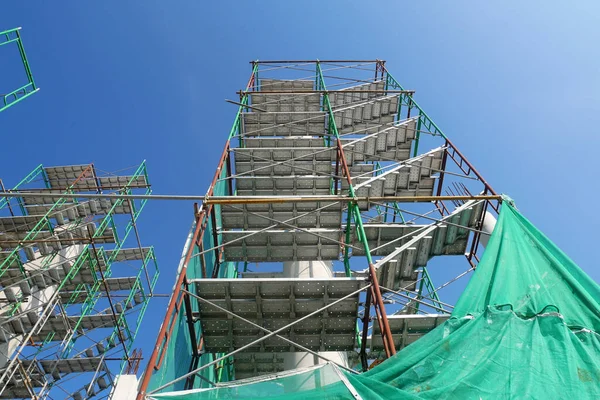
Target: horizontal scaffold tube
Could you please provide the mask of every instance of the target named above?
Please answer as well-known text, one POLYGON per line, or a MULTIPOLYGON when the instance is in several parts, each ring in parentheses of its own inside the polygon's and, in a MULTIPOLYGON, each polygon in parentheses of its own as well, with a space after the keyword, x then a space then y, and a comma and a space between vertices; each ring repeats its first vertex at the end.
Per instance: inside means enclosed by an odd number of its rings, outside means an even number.
POLYGON ((37 197, 41 196, 67 199, 71 198, 76 199, 86 198, 93 199, 135 199, 158 200, 200 201, 205 204, 248 204, 283 203, 326 201, 359 202, 423 202, 444 201, 495 200, 502 201, 502 195, 477 195, 471 196, 467 195, 415 196, 358 196, 354 197, 335 195, 330 195, 316 196, 312 195, 302 196, 207 196, 195 195, 123 194, 108 194, 86 193, 58 194, 43 192, 29 192, 0 192, 0 198, 5 197, 15 198, 18 197, 37 197))
POLYGON ((204 200, 204 204, 259 204, 280 203, 313 202, 317 201, 322 202, 334 201, 351 202, 427 202, 453 200, 462 201, 477 200, 502 200, 501 195, 449 196, 358 196, 354 197, 344 196, 327 195, 325 196, 250 196, 246 197, 238 196, 209 197, 204 200))

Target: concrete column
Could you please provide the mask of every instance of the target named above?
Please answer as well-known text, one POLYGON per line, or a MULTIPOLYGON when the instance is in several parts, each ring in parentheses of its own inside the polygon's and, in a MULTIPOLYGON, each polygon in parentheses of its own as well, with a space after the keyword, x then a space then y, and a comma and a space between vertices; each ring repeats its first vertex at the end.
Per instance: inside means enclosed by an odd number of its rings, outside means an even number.
MULTIPOLYGON (((283 262, 283 276, 291 278, 333 278, 333 268, 331 262, 315 261, 296 261, 292 262, 283 262)), ((284 369, 289 370, 308 367, 320 364, 324 364, 326 361, 307 352, 288 352, 282 354, 284 361, 284 369)), ((346 352, 331 351, 318 353, 340 365, 349 366, 346 352)), ((315 383, 307 382, 307 386, 315 383)))
POLYGON ((487 246, 490 236, 493 231, 497 221, 494 215, 487 211, 486 211, 481 228, 481 231, 488 234, 481 234, 480 238, 480 242, 484 247, 488 247, 487 246))
POLYGON ((116 381, 112 388, 109 399, 114 400, 135 400, 138 390, 138 379, 136 375, 132 374, 124 374, 116 376, 116 381))

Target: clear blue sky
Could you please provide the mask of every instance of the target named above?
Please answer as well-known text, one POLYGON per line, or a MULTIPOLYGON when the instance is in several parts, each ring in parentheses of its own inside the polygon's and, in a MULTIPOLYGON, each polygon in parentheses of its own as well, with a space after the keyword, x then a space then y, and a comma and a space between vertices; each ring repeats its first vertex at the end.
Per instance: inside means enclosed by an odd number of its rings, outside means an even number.
MULTIPOLYGON (((97 2, 67 1, 2 4, 0 28, 23 27, 23 40, 40 92, 0 115, 1 144, 0 177, 12 185, 38 164, 63 165, 93 162, 103 170, 116 170, 147 160, 154 191, 161 194, 205 194, 237 108, 224 102, 225 98, 234 99, 249 77, 251 59, 353 58, 386 58, 388 68, 405 87, 417 90, 416 99, 496 189, 515 198, 518 208, 598 282, 600 275, 595 254, 600 223, 597 156, 600 145, 600 59, 597 52, 600 35, 600 3, 544 1, 510 2, 459 1, 416 2, 276 1, 245 2, 159 1, 97 2)), ((191 203, 151 202, 140 220, 143 243, 155 245, 162 273, 157 292, 169 293, 174 282, 176 267, 192 216, 191 203)), ((151 306, 137 344, 149 356, 167 302, 157 298, 151 306)), ((0 50, 2 66, 8 57, 0 50)), ((9 79, 3 75, 0 86, 9 79)))

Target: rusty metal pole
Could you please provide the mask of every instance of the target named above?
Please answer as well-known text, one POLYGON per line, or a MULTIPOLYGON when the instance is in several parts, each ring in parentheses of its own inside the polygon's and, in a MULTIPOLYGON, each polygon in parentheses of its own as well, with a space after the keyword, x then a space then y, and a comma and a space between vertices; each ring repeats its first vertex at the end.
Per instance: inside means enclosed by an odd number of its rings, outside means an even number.
POLYGON ((376 274, 376 270, 371 262, 369 265, 369 270, 371 281, 373 285, 374 293, 375 300, 378 305, 379 310, 381 314, 383 327, 384 328, 386 337, 389 344, 389 348, 391 355, 395 355, 396 351, 390 327, 388 322, 384 304, 383 301, 376 274))
MULTIPOLYGON (((186 276, 187 268, 190 259, 194 249, 193 245, 196 241, 200 233, 201 227, 200 215, 196 215, 196 225, 192 239, 189 247, 172 295, 171 295, 163 323, 162 324, 157 338, 156 343, 149 360, 137 395, 136 400, 143 400, 152 374, 152 370, 155 368, 159 349, 161 348, 161 343, 164 339, 169 324, 168 321, 170 320, 174 310, 186 276)), ((167 337, 164 346, 168 346, 169 339, 167 337)))
MULTIPOLYGON (((374 303, 373 305, 375 313, 375 316, 380 329, 380 332, 382 337, 382 341, 385 353, 386 353, 386 358, 389 358, 391 355, 390 349, 387 338, 385 334, 385 329, 383 323, 383 319, 379 310, 378 307, 377 303, 374 303)), ((372 286, 370 289, 371 297, 375 298, 374 290, 372 286)))
POLYGON ((473 166, 468 160, 458 149, 450 140, 446 138, 446 142, 467 165, 479 179, 490 192, 493 195, 497 195, 497 194, 491 186, 483 177, 473 166))

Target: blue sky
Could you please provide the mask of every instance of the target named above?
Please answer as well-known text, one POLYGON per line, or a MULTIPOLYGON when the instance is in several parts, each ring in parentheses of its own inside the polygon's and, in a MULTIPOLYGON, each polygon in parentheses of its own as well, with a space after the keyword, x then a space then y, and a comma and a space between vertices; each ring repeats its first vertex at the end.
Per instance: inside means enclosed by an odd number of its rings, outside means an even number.
MULTIPOLYGON (((240 2, 162 1, 98 2, 7 2, 0 13, 0 28, 23 27, 22 35, 34 76, 42 91, 0 115, 1 138, 0 177, 11 186, 38 164, 63 165, 94 162, 101 169, 112 171, 147 161, 155 194, 205 194, 237 109, 223 99, 233 99, 249 78, 251 59, 385 58, 388 68, 406 88, 417 90, 416 99, 497 191, 513 196, 519 209, 598 282, 600 277, 594 254, 600 224, 596 164, 600 138, 600 59, 596 52, 600 34, 600 5, 596 2, 529 1, 525 2, 379 2, 311 1, 294 3, 283 1, 240 2)), ((157 292, 170 293, 179 256, 192 216, 192 203, 150 202, 139 224, 144 244, 155 245, 162 273, 157 292)), ((147 315, 138 345, 149 356, 167 301, 156 298, 147 315)), ((0 51, 2 63, 13 55, 0 51)), ((0 86, 11 80, 4 74, 0 86)))

